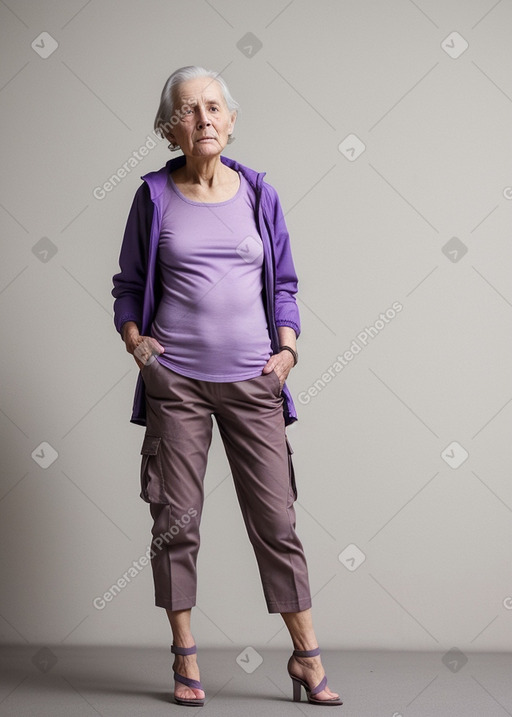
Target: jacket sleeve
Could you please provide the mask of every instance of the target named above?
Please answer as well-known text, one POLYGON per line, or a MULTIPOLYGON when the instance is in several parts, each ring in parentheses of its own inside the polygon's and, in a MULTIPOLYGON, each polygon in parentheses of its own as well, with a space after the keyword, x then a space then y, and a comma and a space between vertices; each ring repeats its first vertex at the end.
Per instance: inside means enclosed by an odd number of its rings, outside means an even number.
POLYGON ((144 182, 136 192, 127 220, 119 258, 120 272, 113 276, 114 322, 117 331, 121 333, 123 324, 128 321, 135 321, 141 331, 143 301, 146 279, 148 248, 154 208, 150 197, 148 184, 144 182))
POLYGON ((266 185, 272 209, 272 233, 275 267, 275 317, 277 326, 288 326, 294 329, 298 338, 300 332, 300 317, 296 299, 298 280, 295 270, 291 252, 290 240, 283 213, 277 192, 272 186, 266 185))

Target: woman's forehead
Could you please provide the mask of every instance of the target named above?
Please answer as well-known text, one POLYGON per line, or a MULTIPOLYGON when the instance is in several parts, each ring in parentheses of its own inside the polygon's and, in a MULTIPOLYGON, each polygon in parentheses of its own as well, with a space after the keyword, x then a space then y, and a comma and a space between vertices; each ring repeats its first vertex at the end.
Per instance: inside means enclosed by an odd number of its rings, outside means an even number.
POLYGON ((177 90, 177 96, 184 101, 188 99, 201 99, 207 101, 223 99, 222 91, 217 81, 213 78, 204 77, 188 80, 180 84, 177 90))

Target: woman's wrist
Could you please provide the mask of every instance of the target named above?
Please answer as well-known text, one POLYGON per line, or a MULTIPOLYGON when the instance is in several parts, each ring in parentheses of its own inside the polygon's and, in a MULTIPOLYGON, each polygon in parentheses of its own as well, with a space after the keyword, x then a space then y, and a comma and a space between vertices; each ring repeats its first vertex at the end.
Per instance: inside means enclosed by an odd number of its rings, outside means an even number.
POLYGON ((298 360, 298 354, 296 350, 291 347, 287 345, 280 345, 280 351, 287 351, 293 356, 294 366, 297 364, 298 360))
POLYGON ((139 332, 138 325, 133 321, 127 321, 122 325, 121 330, 121 335, 124 342, 126 342, 128 337, 132 338, 138 336, 139 332))

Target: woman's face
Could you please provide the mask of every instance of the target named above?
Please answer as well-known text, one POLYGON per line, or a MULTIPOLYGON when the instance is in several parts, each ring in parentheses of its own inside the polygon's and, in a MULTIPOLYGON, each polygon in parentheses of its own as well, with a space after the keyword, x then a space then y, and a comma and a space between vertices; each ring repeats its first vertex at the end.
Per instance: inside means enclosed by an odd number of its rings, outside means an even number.
POLYGON ((220 154, 226 146, 229 136, 233 130, 236 118, 236 112, 230 113, 226 105, 220 85, 214 79, 207 77, 203 77, 186 81, 180 85, 175 94, 175 116, 179 119, 168 133, 167 138, 174 144, 178 144, 186 156, 201 157, 206 157, 220 154))

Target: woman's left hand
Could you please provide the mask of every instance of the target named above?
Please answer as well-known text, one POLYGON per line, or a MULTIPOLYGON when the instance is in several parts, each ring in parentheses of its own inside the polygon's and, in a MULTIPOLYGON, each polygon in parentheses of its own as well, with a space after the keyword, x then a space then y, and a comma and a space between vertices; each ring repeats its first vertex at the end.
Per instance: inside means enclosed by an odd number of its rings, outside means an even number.
POLYGON ((294 365, 294 358, 290 351, 284 350, 271 356, 263 369, 263 373, 266 374, 274 370, 278 377, 280 382, 281 388, 282 389, 285 382, 291 369, 294 365))

